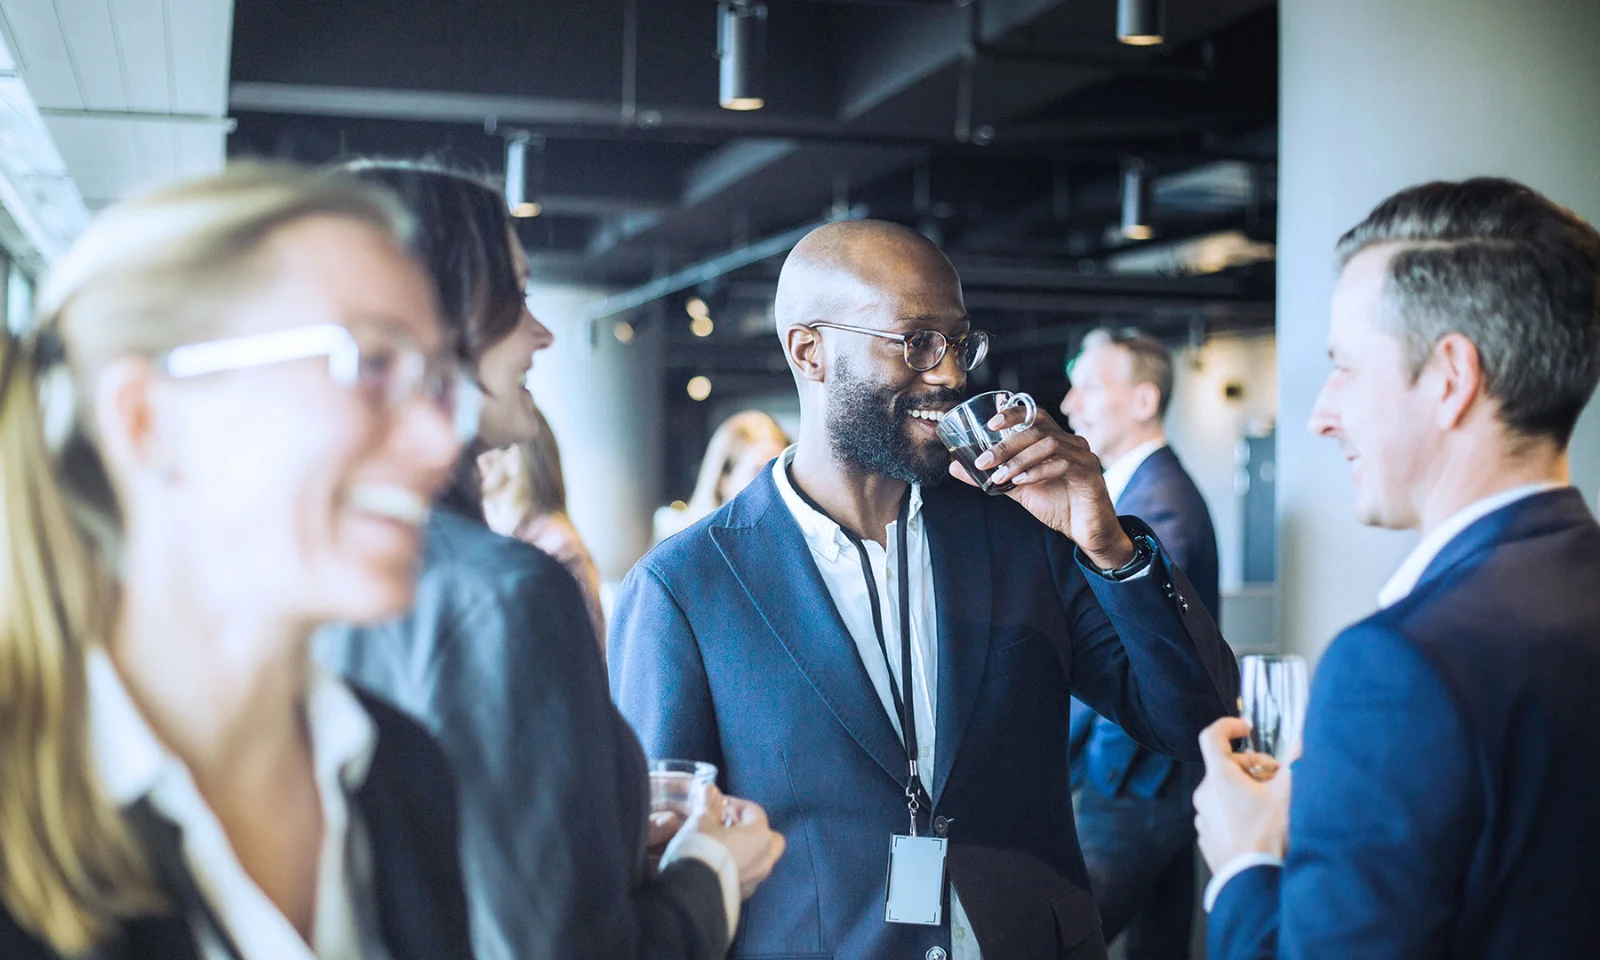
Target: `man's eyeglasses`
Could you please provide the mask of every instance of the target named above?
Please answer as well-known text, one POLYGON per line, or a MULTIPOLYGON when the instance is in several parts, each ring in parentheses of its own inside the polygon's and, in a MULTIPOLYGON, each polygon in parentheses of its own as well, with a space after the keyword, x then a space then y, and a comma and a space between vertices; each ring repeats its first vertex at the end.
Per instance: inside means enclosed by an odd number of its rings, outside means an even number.
POLYGON ((964 371, 971 371, 983 362, 989 350, 990 336, 987 332, 975 330, 953 340, 936 330, 918 330, 903 334, 869 328, 824 321, 817 321, 804 325, 810 328, 827 328, 868 335, 902 343, 905 363, 917 372, 926 372, 940 364, 950 346, 956 347, 956 363, 964 371))
POLYGON ((432 357, 404 337, 389 336, 383 343, 360 344, 348 328, 337 324, 321 324, 261 334, 194 343, 175 348, 157 359, 166 376, 181 379, 321 357, 327 358, 330 375, 339 385, 356 389, 373 402, 392 409, 417 398, 427 399, 452 420, 458 437, 464 441, 475 436, 483 398, 475 380, 454 357, 432 357))

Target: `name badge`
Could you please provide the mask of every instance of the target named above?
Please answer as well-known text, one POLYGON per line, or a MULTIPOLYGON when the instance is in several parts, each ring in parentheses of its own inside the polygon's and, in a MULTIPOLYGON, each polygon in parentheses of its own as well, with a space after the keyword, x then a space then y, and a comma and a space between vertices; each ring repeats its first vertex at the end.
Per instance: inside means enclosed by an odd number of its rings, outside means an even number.
POLYGON ((924 925, 939 925, 942 920, 942 895, 944 883, 947 839, 943 838, 894 835, 891 842, 886 897, 885 918, 887 922, 924 925))

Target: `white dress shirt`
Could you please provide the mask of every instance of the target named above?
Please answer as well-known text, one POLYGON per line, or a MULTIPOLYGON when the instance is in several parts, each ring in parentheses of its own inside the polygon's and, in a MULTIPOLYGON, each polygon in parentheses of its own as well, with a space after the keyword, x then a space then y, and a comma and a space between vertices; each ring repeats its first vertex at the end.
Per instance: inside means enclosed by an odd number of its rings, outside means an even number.
MULTIPOLYGON (((1475 522, 1503 508, 1534 495, 1561 488, 1563 484, 1546 482, 1519 486, 1478 500, 1461 509, 1422 538, 1378 594, 1379 608, 1387 608, 1403 600, 1413 591, 1428 567, 1451 542, 1475 522)), ((1204 909, 1209 912, 1226 883, 1244 871, 1257 866, 1283 866, 1282 858, 1271 854, 1247 853, 1234 858, 1222 866, 1208 883, 1204 896, 1204 909)))
POLYGON ((1167 445, 1166 438, 1162 436, 1146 442, 1134 448, 1104 467, 1103 475, 1110 499, 1114 505, 1119 499, 1139 467, 1152 455, 1167 445))
MULTIPOLYGON (((365 836, 352 826, 349 798, 365 781, 376 744, 376 725, 346 685, 314 665, 306 679, 306 719, 324 824, 317 874, 315 919, 310 945, 245 871, 217 818, 200 793, 187 767, 158 740, 132 699, 108 656, 97 648, 88 657, 90 739, 94 765, 111 801, 123 808, 147 797, 156 811, 182 829, 184 859, 198 890, 233 940, 244 960, 371 960, 387 956, 381 943, 364 942, 355 899, 371 895, 366 877, 353 877, 351 864, 366 864, 368 852, 356 839, 365 836)), ((191 916, 204 960, 228 960, 227 950, 205 923, 191 916)))
MULTIPOLYGON (((898 735, 902 725, 895 709, 890 678, 902 690, 901 657, 893 655, 887 664, 878 643, 867 586, 856 548, 838 524, 806 504, 789 482, 788 469, 796 449, 791 446, 775 462, 772 473, 781 497, 798 524, 836 608, 855 643, 863 665, 898 735)), ((920 486, 912 485, 908 519, 907 538, 914 689, 913 708, 918 748, 919 779, 931 796, 936 742, 938 655, 937 615, 931 557, 921 516, 922 498, 920 486)), ((886 548, 871 540, 863 540, 876 582, 886 641, 891 653, 897 649, 899 636, 898 520, 887 527, 886 548)), ((951 960, 981 960, 981 952, 956 890, 951 886, 951 960)), ((890 834, 905 831, 909 821, 903 810, 895 820, 884 823, 885 855, 890 834)))

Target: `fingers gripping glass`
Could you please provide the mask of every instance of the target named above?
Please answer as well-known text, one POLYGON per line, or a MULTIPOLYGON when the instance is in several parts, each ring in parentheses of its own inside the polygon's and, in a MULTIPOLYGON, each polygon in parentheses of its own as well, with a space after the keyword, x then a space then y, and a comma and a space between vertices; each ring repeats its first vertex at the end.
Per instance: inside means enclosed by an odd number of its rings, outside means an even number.
POLYGON ((355 389, 390 410, 417 398, 428 400, 451 419, 458 437, 466 441, 476 434, 482 397, 473 377, 455 360, 432 357, 404 338, 389 337, 384 343, 361 345, 345 326, 325 323, 262 334, 200 342, 178 347, 158 358, 162 370, 168 376, 181 379, 321 357, 327 358, 330 374, 337 384, 355 389))
POLYGON ((902 343, 906 365, 918 372, 926 372, 940 364, 950 346, 955 346, 957 364, 964 371, 971 371, 983 362, 989 349, 990 337, 987 332, 975 330, 953 340, 936 330, 918 330, 903 334, 869 328, 824 321, 817 321, 805 325, 809 328, 827 328, 868 335, 902 343))

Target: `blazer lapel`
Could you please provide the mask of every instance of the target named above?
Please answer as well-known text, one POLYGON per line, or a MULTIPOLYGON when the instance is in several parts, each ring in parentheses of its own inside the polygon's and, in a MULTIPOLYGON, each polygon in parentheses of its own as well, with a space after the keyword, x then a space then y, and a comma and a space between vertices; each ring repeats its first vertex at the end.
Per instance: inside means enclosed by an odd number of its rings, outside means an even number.
POLYGON ((922 516, 932 563, 938 634, 938 691, 936 726, 937 742, 932 797, 936 806, 953 767, 974 709, 989 652, 991 617, 990 551, 982 504, 977 498, 934 488, 924 490, 922 516))
POLYGON ((815 691, 851 736, 899 784, 906 780, 905 750, 861 661, 855 642, 841 619, 800 530, 778 492, 769 470, 763 472, 726 526, 715 526, 709 532, 734 574, 769 627, 815 691))
POLYGON ((1572 525, 1594 522, 1587 506, 1575 488, 1566 487, 1532 495, 1495 511, 1475 521, 1449 541, 1423 572, 1412 592, 1455 568, 1472 562, 1481 554, 1499 545, 1572 525))

